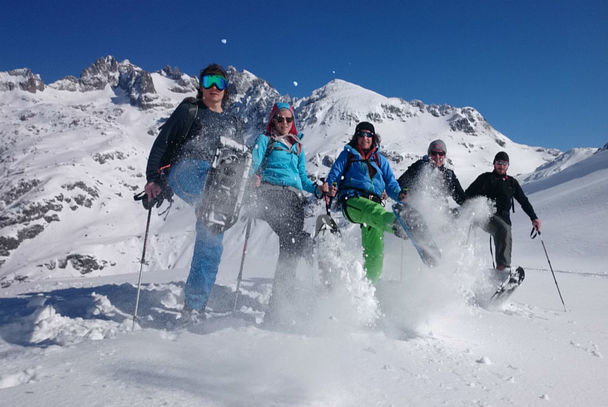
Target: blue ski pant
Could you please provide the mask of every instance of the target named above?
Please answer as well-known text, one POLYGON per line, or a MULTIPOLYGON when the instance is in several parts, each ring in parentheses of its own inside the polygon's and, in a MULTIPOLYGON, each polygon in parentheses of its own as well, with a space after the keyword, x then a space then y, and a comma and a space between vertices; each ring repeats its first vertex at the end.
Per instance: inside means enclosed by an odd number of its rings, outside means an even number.
MULTIPOLYGON (((196 236, 192 260, 189 274, 185 284, 185 307, 196 310, 204 310, 215 282, 223 250, 223 233, 215 234, 210 232, 206 226, 197 217, 196 226, 196 236)), ((194 207, 200 202, 210 166, 210 162, 203 160, 184 160, 172 165, 168 179, 168 183, 177 196, 190 205, 194 207)))

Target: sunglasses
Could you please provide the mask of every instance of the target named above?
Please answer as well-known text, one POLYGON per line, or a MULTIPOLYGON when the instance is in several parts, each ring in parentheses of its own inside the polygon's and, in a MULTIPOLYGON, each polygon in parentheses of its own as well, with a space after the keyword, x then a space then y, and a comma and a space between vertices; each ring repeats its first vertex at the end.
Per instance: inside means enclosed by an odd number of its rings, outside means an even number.
POLYGON ((293 117, 287 117, 279 116, 275 116, 274 119, 277 123, 283 123, 284 121, 287 123, 292 123, 293 121, 293 117))
POLYGON ((508 166, 509 164, 509 162, 508 161, 504 161, 500 160, 501 161, 495 161, 494 163, 495 165, 504 166, 508 166))
POLYGON ((227 79, 221 75, 204 75, 201 79, 201 86, 205 89, 209 89, 214 86, 220 91, 224 91, 227 86, 227 79))
POLYGON ((441 156, 445 156, 445 152, 441 151, 431 151, 430 154, 432 156, 437 156, 435 155, 441 156))
POLYGON ((364 137, 373 138, 374 134, 370 132, 364 131, 360 131, 355 134, 359 137, 364 137))

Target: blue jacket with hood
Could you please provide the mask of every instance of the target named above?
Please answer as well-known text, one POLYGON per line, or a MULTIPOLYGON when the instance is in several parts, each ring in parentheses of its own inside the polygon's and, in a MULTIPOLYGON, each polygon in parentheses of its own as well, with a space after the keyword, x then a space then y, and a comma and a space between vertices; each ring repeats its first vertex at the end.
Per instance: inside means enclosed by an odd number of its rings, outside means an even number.
POLYGON ((271 137, 261 133, 257 138, 252 152, 253 156, 252 172, 261 176, 263 182, 275 185, 294 187, 299 190, 304 190, 314 194, 316 186, 307 176, 306 171, 306 162, 304 149, 301 145, 301 139, 302 135, 296 136, 290 136, 294 142, 290 147, 280 141, 271 139, 271 137))
POLYGON ((385 190, 392 199, 397 201, 400 193, 401 189, 394 175, 386 158, 376 150, 372 152, 367 160, 363 158, 360 152, 355 148, 347 144, 334 163, 327 177, 326 182, 330 185, 336 184, 338 188, 338 198, 340 199, 368 194, 372 194, 380 197, 385 190), (374 171, 369 171, 371 166, 374 171), (377 159, 373 156, 377 155, 377 159))

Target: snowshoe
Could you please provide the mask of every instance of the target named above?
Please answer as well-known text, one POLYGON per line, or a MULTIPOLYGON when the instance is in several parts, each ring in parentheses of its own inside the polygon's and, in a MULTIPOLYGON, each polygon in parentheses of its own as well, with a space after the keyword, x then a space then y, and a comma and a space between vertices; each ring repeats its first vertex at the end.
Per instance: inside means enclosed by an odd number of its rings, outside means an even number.
POLYGON ((243 145, 233 140, 221 137, 221 146, 217 151, 208 174, 202 200, 197 207, 197 217, 214 233, 222 233, 235 224, 238 219, 244 196, 252 160, 250 151, 243 145))
POLYGON ((504 302, 515 290, 522 283, 525 278, 525 272, 522 267, 518 267, 514 270, 510 270, 508 278, 501 283, 494 293, 490 299, 490 303, 504 302))
POLYGON ((338 227, 334 219, 329 215, 321 215, 317 218, 316 227, 316 231, 314 239, 315 256, 318 261, 318 265, 320 273, 320 278, 324 286, 329 288, 331 284, 331 273, 337 271, 337 259, 341 254, 341 247, 338 227))
MULTIPOLYGON (((430 267, 434 267, 438 265, 441 257, 441 253, 431 235, 427 225, 422 216, 419 212, 407 203, 398 203, 393 205, 393 213, 395 214, 397 225, 401 227, 414 246, 424 264, 430 267)), ((400 232, 395 234, 400 237, 400 232)))

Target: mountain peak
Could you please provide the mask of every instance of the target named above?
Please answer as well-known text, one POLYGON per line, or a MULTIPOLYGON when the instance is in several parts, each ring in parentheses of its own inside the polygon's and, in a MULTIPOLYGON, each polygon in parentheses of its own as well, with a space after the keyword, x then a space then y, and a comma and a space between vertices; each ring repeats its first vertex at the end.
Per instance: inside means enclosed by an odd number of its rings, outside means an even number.
POLYGON ((34 73, 28 68, 20 68, 5 72, 0 72, 0 91, 10 91, 18 89, 32 93, 36 93, 38 91, 44 91, 45 86, 39 75, 34 73))
POLYGON ((83 92, 103 90, 109 85, 112 89, 123 91, 128 98, 131 105, 139 107, 143 109, 148 109, 159 104, 157 93, 150 73, 135 65, 126 59, 120 62, 114 57, 110 55, 98 59, 91 65, 83 70, 79 79, 72 76, 66 77, 50 85, 55 89, 74 92, 79 91, 83 92))

